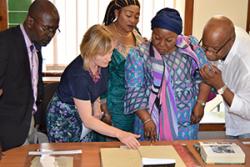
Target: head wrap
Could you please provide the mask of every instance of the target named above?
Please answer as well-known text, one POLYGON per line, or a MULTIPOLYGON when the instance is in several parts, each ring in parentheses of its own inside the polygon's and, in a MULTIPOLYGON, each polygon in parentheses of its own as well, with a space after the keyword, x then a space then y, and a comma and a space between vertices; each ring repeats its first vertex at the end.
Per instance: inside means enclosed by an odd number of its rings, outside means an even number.
POLYGON ((158 11, 156 15, 151 21, 151 29, 153 30, 155 28, 161 28, 166 29, 170 31, 174 32, 179 35, 182 31, 182 19, 178 11, 174 9, 170 8, 164 8, 159 11, 158 11))

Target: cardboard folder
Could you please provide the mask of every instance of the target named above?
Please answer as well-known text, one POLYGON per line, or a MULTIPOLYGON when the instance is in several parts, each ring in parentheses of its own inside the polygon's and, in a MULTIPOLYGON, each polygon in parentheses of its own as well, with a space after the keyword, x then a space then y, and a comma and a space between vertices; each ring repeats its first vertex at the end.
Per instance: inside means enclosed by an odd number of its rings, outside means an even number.
POLYGON ((175 163, 175 167, 185 167, 185 165, 173 146, 170 145, 166 146, 140 146, 138 150, 134 150, 125 148, 101 148, 101 161, 102 167, 141 167, 143 166, 142 162, 142 158, 150 158, 155 159, 156 162, 158 158, 159 159, 174 160, 175 160, 176 164, 175 163))

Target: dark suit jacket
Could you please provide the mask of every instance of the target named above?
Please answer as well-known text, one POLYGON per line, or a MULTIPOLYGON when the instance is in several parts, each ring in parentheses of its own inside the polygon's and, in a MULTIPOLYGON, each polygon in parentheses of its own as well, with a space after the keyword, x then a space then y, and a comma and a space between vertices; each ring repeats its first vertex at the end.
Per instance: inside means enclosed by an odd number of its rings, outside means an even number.
MULTIPOLYGON (((27 137, 31 121, 33 104, 34 101, 33 94, 30 69, 28 53, 23 35, 19 26, 9 29, 0 33, 0 89, 3 89, 3 93, 0 97, 0 140, 3 150, 9 149, 15 147, 22 145, 27 137)), ((41 91, 43 86, 42 81, 42 58, 40 53, 38 54, 39 60, 38 102, 37 103, 41 102, 41 98, 42 96, 41 91)))

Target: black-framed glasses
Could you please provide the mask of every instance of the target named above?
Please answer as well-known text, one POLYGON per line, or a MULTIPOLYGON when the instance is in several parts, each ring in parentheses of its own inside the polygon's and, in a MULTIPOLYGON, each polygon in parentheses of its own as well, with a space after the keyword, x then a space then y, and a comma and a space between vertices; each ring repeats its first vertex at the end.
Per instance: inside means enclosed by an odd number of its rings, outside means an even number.
POLYGON ((199 42, 199 44, 204 51, 204 52, 208 52, 212 53, 217 54, 229 43, 232 38, 231 36, 227 41, 226 39, 226 41, 220 48, 216 49, 210 47, 210 48, 203 45, 202 42, 202 38, 199 42))
POLYGON ((39 24, 43 32, 47 33, 48 34, 53 33, 54 34, 58 29, 59 34, 61 32, 59 28, 60 27, 55 28, 47 25, 43 25, 39 20, 34 17, 30 16, 32 18, 33 18, 34 21, 39 24))

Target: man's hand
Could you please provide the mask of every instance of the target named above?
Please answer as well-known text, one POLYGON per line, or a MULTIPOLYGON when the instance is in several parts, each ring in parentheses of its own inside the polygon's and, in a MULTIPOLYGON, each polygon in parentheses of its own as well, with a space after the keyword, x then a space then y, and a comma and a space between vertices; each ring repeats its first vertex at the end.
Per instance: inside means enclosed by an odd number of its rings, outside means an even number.
POLYGON ((224 86, 225 85, 223 81, 221 72, 217 67, 213 65, 211 66, 205 65, 201 70, 200 68, 200 73, 204 81, 209 85, 217 89, 218 89, 224 86))

